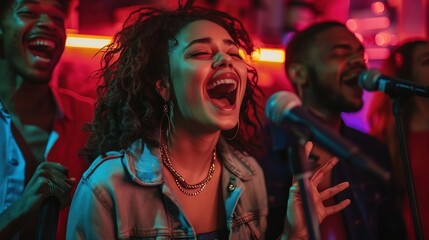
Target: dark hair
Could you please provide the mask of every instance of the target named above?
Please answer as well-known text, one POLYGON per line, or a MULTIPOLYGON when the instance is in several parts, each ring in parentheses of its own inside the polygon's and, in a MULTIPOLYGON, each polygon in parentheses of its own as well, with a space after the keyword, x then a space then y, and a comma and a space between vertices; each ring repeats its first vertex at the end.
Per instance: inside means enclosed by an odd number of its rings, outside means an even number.
POLYGON ((308 57, 308 52, 310 48, 314 43, 318 34, 329 29, 333 27, 341 27, 348 28, 344 24, 334 21, 323 21, 325 22, 320 22, 313 24, 306 28, 302 30, 295 33, 291 40, 288 44, 286 48, 286 53, 285 67, 286 73, 288 73, 287 69, 292 65, 290 64, 299 63, 303 63, 308 57))
MULTIPOLYGON (((13 5, 13 3, 15 3, 19 0, 1 0, 0 3, 0 19, 4 19, 3 18, 7 11, 11 10, 10 9, 13 5)), ((74 0, 57 0, 61 5, 63 8, 65 13, 67 14, 69 13, 71 2, 74 0)))
POLYGON ((293 0, 289 0, 288 2, 287 0, 286 6, 287 8, 296 7, 300 7, 305 8, 311 11, 316 15, 320 15, 322 13, 320 9, 311 1, 293 0))
POLYGON ((409 39, 404 42, 396 47, 392 49, 391 53, 387 59, 385 60, 381 70, 382 70, 383 74, 394 76, 399 78, 412 80, 412 67, 413 63, 412 60, 414 51, 418 46, 423 45, 427 45, 429 40, 419 39, 409 39))
MULTIPOLYGON (((239 20, 223 12, 188 5, 174 10, 168 10, 156 8, 141 8, 131 13, 124 24, 123 29, 116 34, 113 42, 104 49, 101 68, 98 72, 98 76, 103 79, 103 83, 97 90, 99 96, 96 105, 94 120, 87 128, 91 133, 87 144, 81 153, 85 158, 91 161, 100 154, 104 155, 107 151, 127 148, 131 144, 138 139, 152 148, 159 146, 158 133, 154 130, 159 128, 163 112, 164 99, 158 94, 154 87, 157 80, 163 80, 170 81, 168 53, 170 48, 178 44, 175 37, 185 26, 197 20, 206 20, 211 21, 223 27, 242 50, 249 54, 255 49, 248 34, 239 20)), ((248 65, 248 79, 242 106, 240 110, 240 130, 236 138, 229 143, 238 150, 251 152, 250 146, 256 146, 251 141, 256 139, 249 136, 249 131, 256 133, 261 126, 261 122, 255 114, 259 106, 255 98, 261 91, 257 85, 258 76, 255 69, 248 65)))

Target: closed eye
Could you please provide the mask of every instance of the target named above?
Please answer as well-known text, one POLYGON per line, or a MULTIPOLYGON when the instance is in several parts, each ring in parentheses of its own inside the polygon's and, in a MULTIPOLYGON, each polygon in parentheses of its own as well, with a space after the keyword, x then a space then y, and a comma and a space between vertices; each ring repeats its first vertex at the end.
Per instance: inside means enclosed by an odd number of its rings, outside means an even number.
POLYGON ((351 51, 343 50, 337 50, 333 52, 332 55, 333 58, 337 58, 339 59, 346 58, 352 55, 352 52, 351 51))
POLYGON ((243 60, 243 57, 238 53, 229 53, 230 56, 234 59, 239 60, 243 60))
POLYGON ((187 55, 191 58, 211 58, 211 52, 201 51, 194 51, 196 52, 192 52, 187 55))
POLYGON ((18 12, 18 15, 31 18, 37 17, 37 14, 35 12, 28 10, 22 10, 18 12))
POLYGON ((191 55, 189 56, 196 56, 208 54, 210 53, 206 52, 194 52, 189 54, 191 55))
POLYGON ((54 21, 61 25, 64 25, 65 19, 63 18, 64 17, 56 16, 51 17, 55 20, 54 21))

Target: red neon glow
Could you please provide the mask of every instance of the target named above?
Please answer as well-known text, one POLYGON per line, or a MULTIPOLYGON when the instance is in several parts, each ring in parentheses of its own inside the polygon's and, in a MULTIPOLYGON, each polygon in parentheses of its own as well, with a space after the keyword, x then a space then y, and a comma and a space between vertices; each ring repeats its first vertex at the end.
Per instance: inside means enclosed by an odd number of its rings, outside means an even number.
POLYGON ((96 49, 100 49, 108 44, 112 41, 112 38, 108 36, 87 35, 78 34, 67 33, 66 47, 87 48, 96 49))
POLYGON ((384 4, 385 3, 379 2, 373 2, 371 5, 371 11, 376 14, 383 14, 381 13, 385 12, 386 8, 384 4))
POLYGON ((252 53, 252 60, 257 61, 272 62, 279 63, 283 63, 285 60, 285 53, 283 49, 267 48, 260 48, 260 51, 256 51, 252 53))
POLYGON ((374 39, 376 44, 379 46, 386 46, 390 44, 391 42, 391 35, 389 33, 385 32, 380 32, 376 34, 374 39))
POLYGON ((387 48, 367 48, 365 49, 367 56, 368 54, 368 59, 375 60, 382 60, 387 58, 390 52, 389 51, 387 48))
MULTIPOLYGON (((66 43, 66 47, 71 48, 81 48, 100 49, 108 44, 112 42, 112 37, 108 36, 91 35, 87 35, 68 33, 66 43)), ((260 50, 252 53, 252 60, 257 61, 266 62, 283 63, 285 60, 285 53, 283 49, 267 48, 260 48, 260 50)))
POLYGON ((348 21, 347 19, 346 25, 350 31, 355 32, 357 30, 358 26, 358 22, 354 19, 349 19, 348 21))
MULTIPOLYGON (((80 34, 73 34, 69 33, 67 36, 66 47, 73 48, 100 49, 110 43, 112 39, 110 36, 84 35, 80 34)), ((251 57, 253 61, 275 63, 285 63, 285 53, 284 49, 280 48, 261 48, 257 51, 253 52, 251 57)), ((370 59, 384 59, 388 54, 388 50, 385 48, 376 48, 372 49, 367 49, 368 57, 370 59)), ((362 35, 357 32, 356 37, 362 42, 362 35)), ((385 36, 377 38, 384 38, 379 41, 385 41, 385 36)))
POLYGON ((347 21, 347 25, 351 31, 356 31, 360 32, 365 31, 379 29, 385 29, 389 27, 390 25, 390 21, 388 17, 374 17, 370 18, 364 18, 358 19, 354 18, 347 21))

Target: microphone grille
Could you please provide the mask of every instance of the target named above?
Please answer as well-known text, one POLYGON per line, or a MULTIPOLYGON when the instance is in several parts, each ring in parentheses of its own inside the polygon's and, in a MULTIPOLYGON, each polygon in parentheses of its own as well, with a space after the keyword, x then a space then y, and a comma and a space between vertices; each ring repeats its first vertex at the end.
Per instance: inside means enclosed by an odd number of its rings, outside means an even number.
POLYGON ((375 69, 372 69, 364 71, 359 75, 359 86, 364 89, 370 91, 378 90, 377 89, 377 80, 381 74, 379 70, 375 69))
POLYGON ((267 101, 265 111, 266 115, 273 123, 280 124, 283 118, 283 114, 288 111, 298 106, 301 106, 302 104, 298 96, 291 92, 284 91, 280 91, 278 92, 273 94, 267 101))

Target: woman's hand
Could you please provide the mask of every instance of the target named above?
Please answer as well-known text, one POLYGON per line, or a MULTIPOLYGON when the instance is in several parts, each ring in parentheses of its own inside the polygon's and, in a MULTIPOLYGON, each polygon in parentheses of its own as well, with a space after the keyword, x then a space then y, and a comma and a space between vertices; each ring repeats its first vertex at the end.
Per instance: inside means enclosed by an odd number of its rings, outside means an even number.
MULTIPOLYGON (((348 199, 344 200, 337 204, 331 206, 325 207, 322 202, 334 196, 345 189, 349 186, 349 182, 344 182, 327 189, 321 192, 319 192, 317 187, 320 183, 329 173, 339 160, 335 157, 331 159, 309 179, 305 179, 305 181, 309 181, 311 196, 316 212, 316 216, 319 224, 327 217, 342 210, 350 204, 350 200, 348 199)), ((282 239, 308 239, 308 234, 303 209, 301 196, 298 183, 295 181, 290 190, 285 227, 285 232, 282 236, 282 239)))

